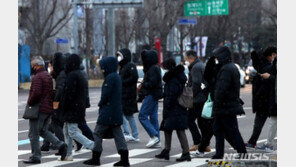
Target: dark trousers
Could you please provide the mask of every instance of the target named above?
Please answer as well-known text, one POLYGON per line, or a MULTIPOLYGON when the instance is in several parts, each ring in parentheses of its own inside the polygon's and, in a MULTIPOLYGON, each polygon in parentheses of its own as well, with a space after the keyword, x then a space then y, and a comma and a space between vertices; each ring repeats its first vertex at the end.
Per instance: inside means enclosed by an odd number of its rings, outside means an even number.
POLYGON ((95 145, 93 151, 102 152, 103 150, 102 145, 104 133, 105 135, 110 128, 112 129, 112 133, 114 138, 116 147, 118 152, 121 150, 128 150, 126 142, 124 137, 120 126, 111 126, 99 125, 97 124, 95 128, 94 133, 93 133, 95 141, 95 145))
POLYGON ((210 145, 210 142, 213 135, 213 124, 214 120, 212 119, 206 119, 201 117, 201 112, 198 116, 198 124, 201 131, 201 137, 202 135, 201 142, 198 149, 200 152, 204 152, 206 148, 206 147, 210 145))
POLYGON ((264 125, 267 119, 267 116, 266 116, 262 114, 256 113, 255 119, 254 121, 254 125, 252 135, 248 142, 250 144, 256 145, 258 139, 260 135, 264 125))
POLYGON ((81 131, 84 136, 93 141, 94 141, 93 133, 87 124, 85 120, 84 122, 78 124, 78 127, 81 131))
POLYGON ((239 131, 237 119, 235 115, 231 116, 219 116, 214 118, 214 121, 213 130, 216 140, 216 157, 223 158, 224 154, 224 139, 227 137, 232 146, 236 149, 238 153, 247 153, 246 150, 242 137, 239 131))
MULTIPOLYGON (((63 123, 57 119, 53 118, 51 118, 51 123, 49 124, 48 131, 49 131, 55 134, 55 135, 60 141, 64 141, 63 127, 63 123)), ((50 146, 50 142, 48 140, 44 139, 43 144, 43 145, 48 147, 50 146)))
POLYGON ((193 144, 196 145, 200 144, 201 140, 201 136, 197 126, 196 121, 200 112, 202 111, 203 103, 202 105, 200 104, 194 104, 194 105, 193 109, 189 109, 188 112, 188 127, 190 131, 192 136, 193 144))
MULTIPOLYGON (((183 155, 184 154, 188 153, 189 152, 189 148, 187 139, 186 135, 185 130, 176 130, 177 135, 180 143, 181 145, 183 155)), ((165 137, 165 149, 170 150, 171 148, 172 132, 174 131, 164 131, 165 137)))

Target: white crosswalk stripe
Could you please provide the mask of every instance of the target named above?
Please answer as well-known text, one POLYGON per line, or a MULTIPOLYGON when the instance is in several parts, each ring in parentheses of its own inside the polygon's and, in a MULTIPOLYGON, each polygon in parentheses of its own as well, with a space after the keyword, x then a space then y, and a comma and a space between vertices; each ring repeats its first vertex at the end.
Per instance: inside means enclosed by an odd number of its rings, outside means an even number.
MULTIPOLYGON (((150 158, 130 158, 129 161, 130 161, 130 165, 134 165, 148 161, 153 160, 150 158)), ((103 164, 99 167, 113 167, 113 164, 116 162, 111 162, 113 163, 103 164)))
MULTIPOLYGON (((129 150, 129 157, 132 157, 137 156, 143 154, 145 154, 151 152, 159 150, 157 149, 132 149, 134 150, 129 150)), ((119 154, 115 154, 107 156, 107 158, 115 158, 120 157, 119 154)))
POLYGON ((190 160, 192 161, 187 161, 179 163, 178 163, 171 165, 165 166, 168 167, 186 167, 184 166, 189 167, 195 167, 207 164, 206 160, 209 160, 209 158, 196 158, 194 159, 190 160))

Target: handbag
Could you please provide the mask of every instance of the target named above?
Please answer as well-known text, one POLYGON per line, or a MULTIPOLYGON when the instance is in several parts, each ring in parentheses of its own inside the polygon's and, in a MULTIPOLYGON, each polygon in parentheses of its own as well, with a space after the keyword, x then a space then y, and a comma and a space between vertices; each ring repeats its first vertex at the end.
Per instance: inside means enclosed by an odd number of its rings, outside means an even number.
POLYGON ((23 117, 25 119, 37 119, 38 117, 40 104, 35 104, 37 105, 29 106, 27 103, 23 117))
POLYGON ((185 86, 183 89, 182 94, 179 96, 178 101, 179 103, 182 107, 190 109, 193 108, 193 92, 192 87, 185 86))
POLYGON ((211 98, 209 93, 208 98, 203 107, 202 113, 201 117, 202 115, 202 118, 208 119, 212 119, 212 115, 213 101, 212 102, 211 98))

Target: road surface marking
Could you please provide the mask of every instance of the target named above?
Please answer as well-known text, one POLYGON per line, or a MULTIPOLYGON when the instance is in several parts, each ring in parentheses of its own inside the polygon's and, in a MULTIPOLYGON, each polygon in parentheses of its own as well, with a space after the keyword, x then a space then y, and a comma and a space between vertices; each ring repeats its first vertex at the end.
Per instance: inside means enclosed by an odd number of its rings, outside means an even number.
MULTIPOLYGON (((132 149, 134 150, 129 150, 129 157, 137 156, 143 154, 144 154, 158 150, 159 149, 132 149)), ((108 158, 113 158, 120 157, 119 154, 112 154, 114 155, 105 156, 108 158)))
POLYGON ((73 159, 73 161, 59 161, 56 159, 57 160, 46 162, 47 163, 43 163, 36 165, 32 165, 29 167, 51 167, 65 165, 75 163, 82 161, 88 160, 86 159, 73 159))
POLYGON ((208 160, 211 158, 195 158, 190 161, 181 162, 176 164, 165 166, 168 167, 186 167, 184 166, 189 167, 196 167, 198 166, 207 164, 206 160, 208 160))
MULTIPOLYGON (((129 158, 130 165, 135 165, 140 163, 144 163, 144 162, 152 160, 152 158, 129 158)), ((101 165, 100 167, 109 167, 114 166, 112 165, 116 162, 112 162, 110 163, 101 165)))
MULTIPOLYGON (((30 143, 30 140, 28 139, 24 139, 26 140, 22 140, 18 141, 18 146, 28 144, 30 143)), ((42 139, 40 136, 39 141, 43 141, 43 137, 42 139)))
MULTIPOLYGON (((75 156, 87 153, 91 152, 91 150, 84 149, 78 152, 73 151, 75 150, 72 151, 72 156, 75 156)), ((55 156, 57 155, 53 154, 51 155, 50 155, 42 157, 43 158, 57 158, 61 156, 55 156)))
POLYGON ((18 156, 31 153, 31 150, 19 150, 18 151, 17 150, 18 156))
POLYGON ((22 131, 18 131, 18 133, 24 133, 30 131, 28 130, 24 130, 22 131))
MULTIPOLYGON (((211 149, 211 151, 209 152, 205 152, 205 155, 212 153, 216 151, 216 149, 211 149)), ((181 153, 179 154, 177 154, 170 157, 173 157, 177 158, 181 157, 181 153)), ((190 154, 192 158, 197 158, 191 154, 194 154, 195 152, 195 151, 191 151, 190 154)))
POLYGON ((18 121, 22 121, 26 119, 21 119, 23 118, 19 119, 18 120, 18 121))

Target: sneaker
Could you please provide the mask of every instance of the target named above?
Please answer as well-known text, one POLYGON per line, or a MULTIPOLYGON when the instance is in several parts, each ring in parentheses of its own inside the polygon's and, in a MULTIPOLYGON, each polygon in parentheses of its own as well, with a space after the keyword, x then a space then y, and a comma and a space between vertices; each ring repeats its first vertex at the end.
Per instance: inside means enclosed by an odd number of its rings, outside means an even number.
POLYGON ((150 138, 149 142, 147 143, 146 147, 150 148, 151 147, 158 143, 160 141, 158 137, 156 136, 152 137, 154 138, 150 138))
POLYGON ((253 144, 245 143, 245 147, 251 149, 255 149, 256 145, 253 144))
POLYGON ((188 150, 191 151, 197 151, 198 147, 198 145, 194 145, 188 150))
POLYGON ((151 147, 152 148, 161 148, 161 142, 159 141, 158 143, 151 147))
POLYGON ((261 150, 265 150, 263 151, 269 152, 269 153, 274 151, 273 148, 273 146, 268 146, 264 144, 261 146, 256 146, 256 149, 261 150))
POLYGON ((58 161, 69 161, 73 161, 73 156, 66 156, 64 160, 61 159, 61 157, 58 158, 58 161))
POLYGON ((125 140, 126 142, 131 141, 133 141, 133 137, 129 135, 124 135, 125 140))
POLYGON ((138 138, 134 138, 133 141, 138 142, 140 142, 140 139, 138 138))
POLYGON ((195 157, 204 157, 204 152, 199 152, 197 149, 195 152, 191 152, 191 155, 195 157))

